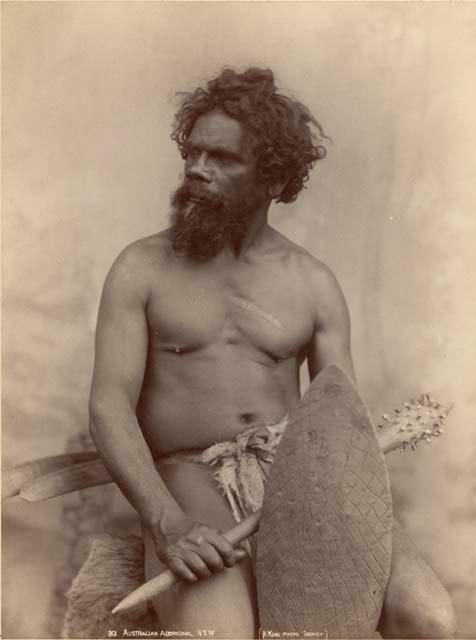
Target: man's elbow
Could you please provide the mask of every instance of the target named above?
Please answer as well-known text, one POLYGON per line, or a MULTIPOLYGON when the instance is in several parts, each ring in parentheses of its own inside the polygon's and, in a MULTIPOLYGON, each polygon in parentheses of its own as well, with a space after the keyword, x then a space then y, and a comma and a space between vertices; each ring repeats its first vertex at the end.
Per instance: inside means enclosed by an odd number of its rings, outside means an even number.
POLYGON ((92 393, 90 397, 89 406, 89 432, 94 441, 95 436, 109 432, 111 428, 116 430, 118 426, 135 418, 135 411, 127 397, 123 394, 116 393, 107 395, 96 393, 92 393))
POLYGON ((97 441, 97 436, 100 429, 99 426, 101 424, 102 418, 100 410, 98 406, 90 401, 89 406, 89 433, 94 443, 98 442, 97 441))
POLYGON ((104 426, 113 420, 113 411, 111 406, 111 402, 102 397, 97 394, 92 393, 89 402, 89 432, 94 441, 96 435, 103 430, 104 426))
POLYGON ((110 441, 113 433, 116 422, 114 415, 108 404, 96 401, 90 401, 89 408, 89 432, 91 439, 97 450, 101 453, 105 444, 110 441))
POLYGON ((104 404, 102 400, 98 395, 93 392, 91 392, 88 409, 89 409, 89 414, 90 422, 94 422, 100 417, 103 410, 104 404))

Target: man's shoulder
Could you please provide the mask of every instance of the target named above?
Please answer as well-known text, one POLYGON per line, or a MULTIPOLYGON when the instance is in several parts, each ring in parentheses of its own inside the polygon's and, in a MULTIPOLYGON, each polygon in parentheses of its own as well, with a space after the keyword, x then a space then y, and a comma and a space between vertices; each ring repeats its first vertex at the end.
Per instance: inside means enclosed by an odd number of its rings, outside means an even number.
POLYGON ((332 270, 322 261, 316 257, 303 247, 294 242, 276 230, 272 229, 276 249, 280 251, 283 261, 288 266, 298 270, 300 275, 307 281, 311 281, 317 286, 332 285, 336 280, 332 270))
POLYGON ((298 283, 304 297, 308 300, 316 319, 317 325, 329 327, 349 323, 349 316, 347 306, 342 290, 336 277, 330 267, 321 260, 312 255, 309 251, 280 234, 280 243, 287 255, 286 271, 292 274, 293 280, 298 283))
POLYGON ((162 266, 172 257, 172 249, 167 230, 149 236, 138 239, 126 246, 118 255, 113 265, 113 268, 120 269, 146 270, 147 268, 162 266))
POLYGON ((164 231, 136 240, 125 247, 116 258, 111 267, 105 283, 112 287, 147 289, 151 281, 155 279, 157 272, 165 267, 172 257, 172 250, 167 231, 164 231))

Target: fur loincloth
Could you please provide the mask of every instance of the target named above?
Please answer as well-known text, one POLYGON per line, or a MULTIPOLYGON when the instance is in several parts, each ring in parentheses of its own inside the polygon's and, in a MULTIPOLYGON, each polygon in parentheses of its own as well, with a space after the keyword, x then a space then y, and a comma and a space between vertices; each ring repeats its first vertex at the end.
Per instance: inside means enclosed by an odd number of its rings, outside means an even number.
MULTIPOLYGON (((112 616, 110 612, 125 596, 145 582, 144 565, 144 550, 142 538, 135 536, 124 538, 103 535, 93 540, 88 558, 73 582, 67 594, 68 605, 63 632, 64 638, 109 638, 111 631, 117 631, 117 637, 123 637, 123 630, 153 631, 159 628, 154 609, 146 604, 127 614, 112 616)), ((169 464, 184 461, 209 465, 215 469, 214 476, 219 487, 226 497, 236 522, 262 507, 266 478, 276 450, 287 423, 286 418, 277 424, 253 427, 237 435, 234 440, 215 444, 199 453, 181 452, 164 457, 160 463, 169 464)))

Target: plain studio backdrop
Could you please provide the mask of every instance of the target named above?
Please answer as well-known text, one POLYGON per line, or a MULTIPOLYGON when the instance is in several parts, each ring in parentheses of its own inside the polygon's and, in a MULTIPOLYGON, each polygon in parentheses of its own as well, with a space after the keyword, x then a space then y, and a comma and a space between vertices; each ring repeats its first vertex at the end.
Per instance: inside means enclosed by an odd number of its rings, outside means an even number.
MULTIPOLYGON (((350 3, 307 3, 3 2, 3 310, 3 459, 8 464, 62 452, 88 430, 87 406, 97 309, 103 280, 114 258, 127 243, 167 227, 169 195, 180 179, 183 163, 169 137, 178 91, 194 89, 228 65, 240 69, 253 65, 273 68, 278 86, 310 107, 330 137, 327 158, 316 166, 308 186, 295 204, 272 206, 270 223, 332 267, 346 295, 352 317, 354 361, 361 390, 374 417, 427 390, 440 400, 456 402, 444 437, 413 452, 389 457, 396 509, 419 548, 449 589, 457 610, 460 636, 475 636, 474 516, 475 332, 475 202, 476 4, 350 3)), ((3 635, 9 637, 44 637, 50 634, 55 580, 72 557, 67 522, 68 497, 40 505, 12 503, 3 508, 3 635)), ((92 490, 100 503, 103 489, 92 490)))

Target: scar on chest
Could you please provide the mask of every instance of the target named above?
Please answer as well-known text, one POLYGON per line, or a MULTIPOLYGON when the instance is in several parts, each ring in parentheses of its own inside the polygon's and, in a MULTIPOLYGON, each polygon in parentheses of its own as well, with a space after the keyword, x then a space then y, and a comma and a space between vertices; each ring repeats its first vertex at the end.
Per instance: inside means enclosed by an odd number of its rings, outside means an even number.
POLYGON ((279 329, 284 330, 283 326, 279 320, 271 314, 262 309, 259 305, 240 297, 236 296, 231 296, 231 301, 233 305, 255 316, 272 324, 279 329))

